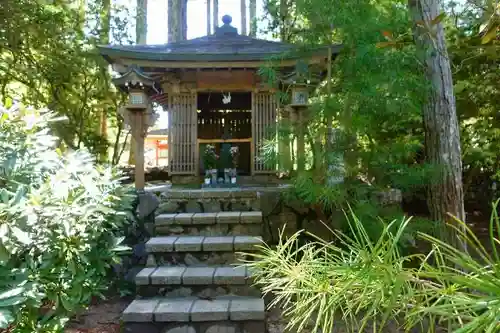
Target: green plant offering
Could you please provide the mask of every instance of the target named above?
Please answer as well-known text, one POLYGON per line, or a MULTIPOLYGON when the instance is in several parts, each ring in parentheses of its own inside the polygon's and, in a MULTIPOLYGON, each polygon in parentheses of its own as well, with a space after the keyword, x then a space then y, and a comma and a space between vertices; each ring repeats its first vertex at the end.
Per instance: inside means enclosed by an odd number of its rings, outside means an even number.
POLYGON ((215 146, 208 144, 205 148, 203 156, 203 161, 205 169, 206 170, 212 170, 217 168, 217 162, 219 158, 219 155, 217 155, 215 150, 215 146))

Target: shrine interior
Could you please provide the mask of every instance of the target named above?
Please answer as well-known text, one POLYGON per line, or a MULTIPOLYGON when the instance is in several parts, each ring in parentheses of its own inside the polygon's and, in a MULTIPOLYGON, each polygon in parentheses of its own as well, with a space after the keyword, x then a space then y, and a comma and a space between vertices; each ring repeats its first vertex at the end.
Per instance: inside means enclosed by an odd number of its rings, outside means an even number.
MULTIPOLYGON (((239 148, 239 155, 237 169, 239 175, 251 175, 251 156, 253 155, 251 151, 252 133, 252 92, 205 92, 197 94, 197 115, 198 137, 200 157, 200 161, 203 161, 203 153, 207 144, 211 144, 215 146, 216 151, 219 156, 219 169, 221 172, 225 168, 232 168, 230 148, 236 146, 239 148)), ((204 170, 203 163, 200 163, 200 174, 204 174, 204 170)))

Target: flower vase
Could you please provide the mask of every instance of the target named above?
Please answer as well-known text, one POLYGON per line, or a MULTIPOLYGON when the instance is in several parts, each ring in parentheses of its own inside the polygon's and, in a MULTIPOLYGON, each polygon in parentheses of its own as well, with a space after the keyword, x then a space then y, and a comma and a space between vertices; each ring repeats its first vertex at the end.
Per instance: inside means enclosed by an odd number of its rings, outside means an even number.
POLYGON ((236 168, 233 168, 231 174, 231 184, 236 184, 236 174, 237 176, 236 168))
POLYGON ((211 172, 211 181, 212 185, 217 185, 217 169, 212 169, 211 172))
POLYGON ((229 184, 231 183, 231 179, 230 175, 231 169, 226 168, 225 170, 224 168, 224 182, 225 184, 229 184))

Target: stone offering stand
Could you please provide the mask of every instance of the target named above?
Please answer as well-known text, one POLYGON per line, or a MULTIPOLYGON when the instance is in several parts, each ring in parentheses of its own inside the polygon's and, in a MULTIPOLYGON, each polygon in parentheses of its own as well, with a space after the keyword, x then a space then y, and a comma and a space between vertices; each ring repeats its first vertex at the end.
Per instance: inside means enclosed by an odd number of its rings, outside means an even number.
POLYGON ((275 188, 244 188, 200 189, 192 190, 155 187, 147 190, 159 196, 160 202, 154 224, 154 236, 145 244, 148 255, 147 266, 136 275, 137 297, 125 310, 122 317, 125 332, 170 333, 265 333, 265 303, 260 291, 252 285, 252 275, 248 268, 241 266, 241 259, 245 259, 244 253, 252 253, 263 240, 263 215, 261 208, 262 195, 267 192, 280 192, 275 188))

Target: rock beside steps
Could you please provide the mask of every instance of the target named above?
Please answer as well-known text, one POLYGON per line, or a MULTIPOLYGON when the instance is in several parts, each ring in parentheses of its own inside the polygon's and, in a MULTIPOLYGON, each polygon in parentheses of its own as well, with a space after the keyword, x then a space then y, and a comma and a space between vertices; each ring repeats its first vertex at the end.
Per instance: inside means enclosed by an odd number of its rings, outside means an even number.
MULTIPOLYGON (((237 265, 241 257, 237 252, 251 252, 256 250, 256 246, 262 243, 262 238, 254 235, 228 235, 223 233, 219 235, 205 236, 201 235, 193 236, 184 234, 153 237, 146 244, 146 250, 149 254, 148 265, 136 275, 137 297, 123 312, 124 332, 133 333, 265 333, 265 304, 260 291, 252 285, 251 274, 247 268, 237 265)), ((167 214, 159 215, 155 226, 176 225, 202 226, 223 224, 241 225, 246 224, 258 225, 262 223, 262 214, 258 212, 223 212, 219 213, 167 214)))

